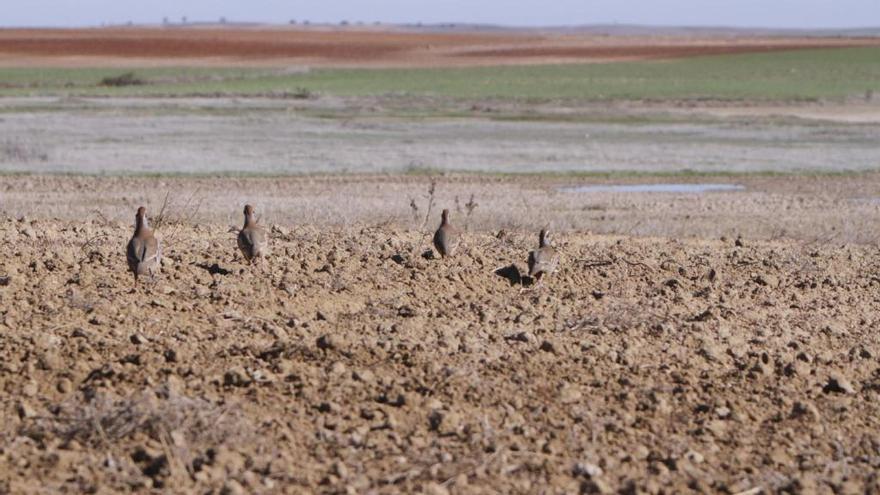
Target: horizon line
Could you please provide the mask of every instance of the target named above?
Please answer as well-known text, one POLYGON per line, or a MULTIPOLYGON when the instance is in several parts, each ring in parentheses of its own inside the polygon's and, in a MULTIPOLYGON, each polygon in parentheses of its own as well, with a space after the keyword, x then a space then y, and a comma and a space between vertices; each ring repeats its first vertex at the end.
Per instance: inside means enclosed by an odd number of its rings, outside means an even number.
POLYGON ((478 29, 495 29, 525 31, 629 28, 634 29, 677 30, 734 31, 820 32, 878 31, 880 35, 880 25, 873 26, 869 25, 844 27, 783 27, 779 26, 706 24, 651 24, 604 22, 581 24, 518 25, 512 24, 446 21, 438 22, 393 22, 371 21, 326 21, 294 20, 286 22, 234 20, 217 20, 173 21, 169 22, 143 23, 130 22, 77 25, 18 25, 10 26, 0 25, 0 30, 27 29, 87 29, 124 28, 203 27, 207 26, 224 27, 287 27, 291 28, 330 27, 349 29, 361 27, 394 27, 424 29, 434 29, 438 28, 453 29, 473 28, 478 29))

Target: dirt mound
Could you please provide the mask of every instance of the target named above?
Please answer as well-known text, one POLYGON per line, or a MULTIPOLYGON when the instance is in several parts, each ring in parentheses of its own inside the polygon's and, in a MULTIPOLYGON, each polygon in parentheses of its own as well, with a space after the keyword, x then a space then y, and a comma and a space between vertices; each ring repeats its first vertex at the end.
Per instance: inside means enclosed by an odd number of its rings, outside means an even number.
POLYGON ((559 232, 562 269, 540 290, 521 292, 520 277, 534 232, 466 233, 460 255, 444 262, 424 255, 431 238, 423 233, 370 227, 336 229, 272 226, 272 255, 264 267, 252 269, 238 259, 233 235, 224 226, 167 224, 158 233, 166 245, 162 274, 153 284, 133 293, 123 251, 131 227, 122 223, 4 220, 0 225, 0 387, 3 391, 0 433, 0 491, 33 492, 39 483, 47 490, 87 491, 174 487, 180 491, 242 493, 287 491, 350 492, 610 492, 614 491, 735 493, 759 487, 765 490, 864 492, 878 489, 880 369, 878 261, 875 248, 807 247, 786 242, 690 241, 605 237, 559 232))

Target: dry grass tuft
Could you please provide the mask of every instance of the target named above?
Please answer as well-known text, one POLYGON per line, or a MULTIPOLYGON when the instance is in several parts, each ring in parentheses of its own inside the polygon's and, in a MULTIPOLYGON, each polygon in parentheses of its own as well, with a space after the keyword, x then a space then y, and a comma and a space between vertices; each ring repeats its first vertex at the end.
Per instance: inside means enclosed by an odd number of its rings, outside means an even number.
POLYGON ((107 463, 117 465, 124 471, 132 475, 146 475, 154 479, 154 483, 165 483, 165 479, 192 475, 199 467, 220 446, 231 447, 253 439, 256 432, 252 424, 236 406, 218 405, 203 399, 188 397, 160 389, 147 391, 121 398, 98 396, 89 401, 77 399, 64 402, 54 416, 36 417, 22 426, 19 433, 38 441, 50 438, 59 438, 65 445, 74 442, 107 452, 107 463), (121 451, 119 446, 132 443, 138 446, 132 451, 121 451))
POLYGON ((85 404, 78 401, 62 405, 62 413, 55 417, 36 422, 67 441, 75 439, 81 443, 96 446, 132 437, 138 431, 155 440, 162 440, 162 435, 173 432, 186 432, 188 443, 192 445, 225 443, 231 439, 247 437, 251 434, 245 426, 243 417, 231 406, 217 406, 205 400, 174 394, 170 394, 163 398, 164 392, 148 391, 128 397, 114 400, 108 397, 96 398, 85 404))

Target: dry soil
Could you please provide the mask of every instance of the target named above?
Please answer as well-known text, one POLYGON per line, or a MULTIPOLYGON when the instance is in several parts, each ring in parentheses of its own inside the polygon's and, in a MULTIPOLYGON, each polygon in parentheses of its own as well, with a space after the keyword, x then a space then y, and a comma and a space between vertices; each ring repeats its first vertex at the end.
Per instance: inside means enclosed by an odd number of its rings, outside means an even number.
POLYGON ((243 265, 227 225, 165 222, 157 231, 165 246, 161 275, 134 290, 123 255, 130 223, 111 220, 52 220, 33 218, 0 220, 0 415, 0 493, 168 491, 187 493, 497 493, 739 493, 743 492, 876 493, 880 488, 880 258, 875 247, 750 240, 689 240, 592 235, 574 231, 556 233, 562 266, 538 289, 520 276, 536 233, 511 229, 466 233, 460 254, 444 262, 427 255, 429 237, 422 231, 391 226, 269 225, 273 253, 262 267, 243 265))

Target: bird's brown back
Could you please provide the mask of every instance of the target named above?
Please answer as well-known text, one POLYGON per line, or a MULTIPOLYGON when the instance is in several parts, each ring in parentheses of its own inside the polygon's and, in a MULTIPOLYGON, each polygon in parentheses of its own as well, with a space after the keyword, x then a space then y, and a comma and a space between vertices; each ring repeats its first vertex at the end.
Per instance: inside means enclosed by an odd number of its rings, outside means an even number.
POLYGON ((530 252, 528 260, 529 276, 533 277, 539 274, 551 273, 555 271, 558 266, 559 260, 558 252, 551 246, 544 246, 530 252))
MULTIPOLYGON (((143 223, 139 220, 134 233, 127 246, 126 253, 128 263, 130 271, 137 275, 142 275, 158 267, 161 259, 161 250, 159 242, 151 229, 147 225, 144 217, 143 223)), ((145 215, 140 208, 139 215, 145 215)))
POLYGON ((444 257, 453 255, 458 245, 458 241, 459 235, 457 229, 452 226, 447 224, 438 228, 433 238, 434 245, 438 252, 444 257))
POLYGON ((242 229, 238 235, 238 245, 244 257, 249 261, 262 255, 264 251, 266 235, 264 230, 259 225, 251 225, 242 229))
POLYGON ((254 208, 248 204, 244 209, 245 222, 237 237, 238 246, 246 260, 251 261, 255 258, 263 256, 266 244, 266 235, 264 230, 258 224, 254 212, 254 208))
POLYGON ((459 233, 457 229, 448 222, 448 210, 443 210, 441 223, 433 238, 433 243, 435 248, 442 257, 452 256, 457 248, 459 241, 459 233))

